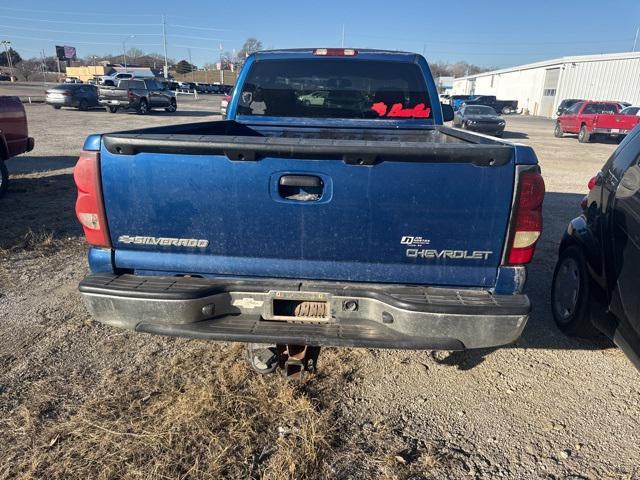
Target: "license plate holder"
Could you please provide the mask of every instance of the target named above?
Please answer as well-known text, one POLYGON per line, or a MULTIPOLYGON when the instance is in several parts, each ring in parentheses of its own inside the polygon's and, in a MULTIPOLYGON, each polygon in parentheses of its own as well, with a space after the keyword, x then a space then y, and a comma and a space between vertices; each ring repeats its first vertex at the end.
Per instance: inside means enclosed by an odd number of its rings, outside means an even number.
POLYGON ((262 318, 265 320, 298 323, 326 323, 331 322, 332 318, 331 313, 331 295, 326 293, 316 292, 276 291, 270 291, 264 304, 262 318))

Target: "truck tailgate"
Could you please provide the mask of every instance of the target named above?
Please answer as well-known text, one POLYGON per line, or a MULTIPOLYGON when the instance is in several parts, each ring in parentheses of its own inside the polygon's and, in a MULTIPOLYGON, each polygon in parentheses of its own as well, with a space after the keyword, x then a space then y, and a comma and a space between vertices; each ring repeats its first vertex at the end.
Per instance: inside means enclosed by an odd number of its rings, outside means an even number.
POLYGON ((157 139, 136 135, 137 148, 118 136, 103 139, 100 155, 104 202, 117 267, 138 273, 153 272, 240 276, 488 287, 494 285, 501 259, 512 202, 515 166, 514 147, 460 144, 407 142, 395 144, 395 150, 383 142, 353 140, 314 142, 288 138, 290 147, 281 139, 191 136, 170 150, 163 149, 157 139), (245 156, 242 142, 259 144, 245 156), (362 152, 359 158, 335 152, 362 152))
POLYGON ((618 130, 632 130, 637 124, 640 117, 633 115, 607 114, 598 115, 594 123, 596 128, 600 128, 618 130))

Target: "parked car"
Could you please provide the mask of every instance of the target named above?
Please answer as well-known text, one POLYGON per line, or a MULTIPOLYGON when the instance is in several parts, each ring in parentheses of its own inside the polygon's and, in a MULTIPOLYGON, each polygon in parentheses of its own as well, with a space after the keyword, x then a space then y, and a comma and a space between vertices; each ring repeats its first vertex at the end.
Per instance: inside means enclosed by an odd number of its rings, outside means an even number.
POLYGON ((99 103, 103 106, 111 113, 115 113, 120 109, 128 110, 130 109, 135 110, 140 114, 145 114, 154 109, 161 108, 168 112, 175 112, 177 109, 177 100, 174 92, 170 90, 162 83, 152 79, 131 79, 129 80, 120 80, 117 87, 101 86, 99 89, 99 103))
POLYGON ((34 139, 28 135, 28 129, 26 113, 19 97, 13 96, 0 96, 0 198, 7 192, 9 177, 9 173, 5 163, 9 159, 23 153, 31 151, 34 147, 34 139))
POLYGON ((226 117, 228 105, 231 99, 231 95, 226 94, 222 97, 220 107, 220 112, 224 120, 226 117))
POLYGON ((1 73, 0 74, 0 81, 11 81, 11 76, 9 74, 1 73))
POLYGON ((640 296, 637 289, 640 264, 640 127, 636 127, 617 148, 597 175, 588 182, 589 193, 582 202, 582 214, 571 221, 560 243, 559 255, 553 278, 551 295, 553 316, 559 328, 568 335, 590 337, 602 332, 616 343, 640 370, 640 296))
POLYGON ((598 137, 621 137, 627 134, 638 124, 639 118, 620 114, 620 108, 618 102, 586 101, 579 101, 557 118, 553 136, 560 138, 566 133, 578 134, 578 140, 582 143, 587 143, 598 137))
POLYGON ((629 106, 621 110, 620 114, 624 115, 628 115, 639 116, 640 114, 640 107, 636 106, 629 106))
POLYGON ((450 98, 450 104, 453 108, 456 112, 462 105, 465 101, 469 99, 475 97, 472 95, 451 95, 450 98))
POLYGON ((65 78, 63 83, 68 84, 81 84, 83 83, 78 77, 70 76, 65 77, 65 78))
POLYGON ((207 84, 203 83, 195 83, 195 91, 198 93, 203 94, 208 93, 207 88, 207 84))
POLYGON ((556 113, 557 117, 563 114, 571 107, 577 103, 585 100, 581 99, 565 99, 560 102, 557 109, 556 113))
POLYGON ((463 101, 463 105, 482 105, 492 107, 496 113, 510 114, 517 111, 518 107, 518 100, 498 100, 494 95, 478 95, 463 101))
POLYGON ((480 105, 465 105, 455 113, 453 121, 453 126, 482 133, 484 133, 498 137, 502 137, 505 127, 505 120, 497 114, 492 107, 480 105))
POLYGON ((45 102, 50 105, 55 109, 59 109, 62 107, 72 107, 85 111, 92 107, 97 107, 100 105, 98 101, 98 89, 95 85, 85 84, 81 84, 65 83, 52 88, 46 91, 45 102))
POLYGON ((196 84, 192 82, 179 82, 179 89, 177 90, 190 93, 197 91, 196 86, 196 84))
POLYGON ((122 72, 120 73, 116 73, 111 75, 107 75, 98 77, 98 84, 106 86, 116 86, 120 80, 125 80, 134 78, 134 75, 131 73, 126 73, 122 72))
POLYGON ((92 248, 88 256, 91 272, 80 284, 80 292, 94 317, 104 323, 141 332, 216 340, 279 344, 285 372, 302 369, 302 354, 323 345, 450 350, 491 347, 512 343, 521 335, 531 306, 523 290, 527 264, 531 261, 542 227, 543 182, 533 149, 442 126, 454 117, 451 107, 441 107, 427 62, 422 56, 411 53, 345 49, 302 49, 251 54, 245 61, 224 121, 176 125, 89 136, 74 172, 79 194, 75 210, 92 248), (333 88, 338 99, 350 94, 369 101, 309 108, 296 99, 319 88, 333 88))
POLYGON ((220 88, 220 93, 225 94, 230 94, 233 88, 234 88, 233 85, 229 85, 223 84, 219 86, 220 88))

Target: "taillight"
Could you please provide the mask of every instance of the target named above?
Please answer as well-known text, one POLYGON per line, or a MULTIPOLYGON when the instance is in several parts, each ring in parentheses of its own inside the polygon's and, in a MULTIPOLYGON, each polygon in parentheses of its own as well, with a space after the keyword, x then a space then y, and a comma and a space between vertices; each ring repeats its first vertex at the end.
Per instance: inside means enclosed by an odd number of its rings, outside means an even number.
POLYGON ((74 178, 77 188, 76 215, 83 227, 84 233, 88 243, 95 246, 110 248, 111 247, 104 209, 101 186, 99 160, 99 153, 92 151, 82 151, 74 170, 74 178))
POLYGON ((542 232, 542 206, 545 190, 544 180, 539 172, 524 172, 519 176, 518 190, 509 248, 507 258, 507 263, 512 265, 525 264, 532 260, 537 242, 542 232))
POLYGON ((317 56, 354 56, 358 54, 357 50, 348 48, 344 49, 345 48, 318 48, 313 51, 313 54, 317 56))
POLYGON ((588 182, 587 187, 588 185, 588 190, 590 191, 596 186, 597 182, 597 177, 593 176, 588 182))

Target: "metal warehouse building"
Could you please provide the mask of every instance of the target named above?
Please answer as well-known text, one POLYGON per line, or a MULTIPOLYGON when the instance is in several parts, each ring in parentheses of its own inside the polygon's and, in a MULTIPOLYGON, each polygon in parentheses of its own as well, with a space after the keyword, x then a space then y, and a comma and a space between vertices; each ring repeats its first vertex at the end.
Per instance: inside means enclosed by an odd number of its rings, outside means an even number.
POLYGON ((580 99, 625 101, 640 106, 640 52, 623 53, 566 57, 478 74, 454 79, 452 94, 495 95, 498 99, 509 100, 518 100, 518 106, 525 113, 549 117, 553 116, 559 103, 564 99, 580 99))

